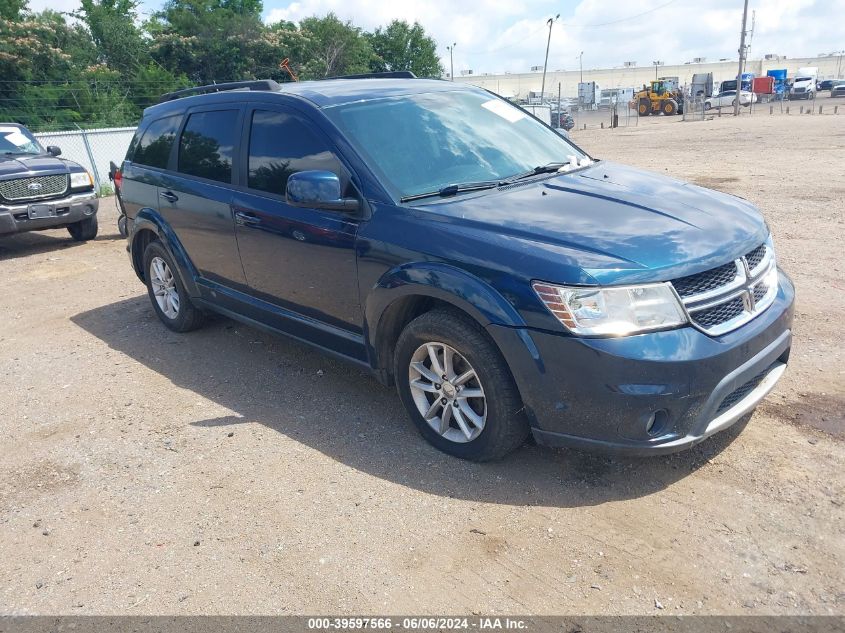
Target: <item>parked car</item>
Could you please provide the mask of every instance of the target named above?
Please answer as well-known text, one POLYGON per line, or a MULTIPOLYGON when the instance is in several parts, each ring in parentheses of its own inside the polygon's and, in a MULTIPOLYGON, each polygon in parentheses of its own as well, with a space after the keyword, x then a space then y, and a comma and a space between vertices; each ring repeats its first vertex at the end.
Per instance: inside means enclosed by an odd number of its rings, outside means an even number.
POLYGON ((845 81, 835 81, 830 90, 830 97, 845 97, 845 81))
POLYGON ((817 91, 827 90, 831 90, 836 80, 823 80, 817 83, 817 91))
MULTIPOLYGON (((724 107, 734 107, 736 100, 736 90, 728 90, 707 98, 704 103, 705 110, 724 107)), ((750 92, 742 91, 740 97, 740 105, 747 107, 757 101, 756 95, 750 92)))
POLYGON ((98 230, 97 219, 98 202, 91 175, 77 163, 59 158, 62 150, 54 145, 44 148, 26 127, 13 123, 0 123, 0 235, 22 232, 66 227, 72 238, 78 241, 95 239, 98 230))
POLYGON ((122 166, 122 200, 129 218, 128 255, 138 277, 146 284, 153 309, 167 328, 183 333, 201 326, 205 312, 216 312, 304 341, 367 369, 386 385, 393 385, 420 433, 438 449, 475 461, 501 457, 519 446, 530 432, 540 444, 651 454, 675 451, 691 446, 747 416, 782 376, 790 352, 794 290, 790 281, 777 267, 771 236, 761 213, 746 200, 618 164, 598 160, 509 102, 468 84, 413 79, 409 72, 386 77, 352 78, 298 83, 244 82, 179 91, 146 110, 122 166))

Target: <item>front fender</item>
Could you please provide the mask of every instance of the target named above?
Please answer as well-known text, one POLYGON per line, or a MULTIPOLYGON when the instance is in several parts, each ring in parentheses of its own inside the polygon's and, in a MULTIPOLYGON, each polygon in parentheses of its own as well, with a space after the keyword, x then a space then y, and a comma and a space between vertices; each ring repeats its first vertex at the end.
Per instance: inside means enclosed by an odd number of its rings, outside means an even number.
POLYGON ((482 280, 461 269, 444 264, 431 262, 418 262, 401 265, 386 272, 367 296, 365 303, 366 322, 371 325, 379 323, 386 308, 396 300, 409 295, 426 296, 446 302, 467 313, 483 327, 493 324, 524 328, 525 323, 514 307, 494 288, 482 280))
POLYGON ((155 209, 143 208, 138 211, 132 224, 132 235, 129 241, 130 249, 130 256, 138 274, 143 280, 143 272, 138 266, 142 266, 143 253, 139 251, 142 244, 145 246, 147 242, 140 240, 140 235, 144 230, 153 232, 169 252, 175 263, 180 280, 190 296, 196 297, 200 295, 196 282, 199 273, 188 256, 184 247, 170 226, 155 209))

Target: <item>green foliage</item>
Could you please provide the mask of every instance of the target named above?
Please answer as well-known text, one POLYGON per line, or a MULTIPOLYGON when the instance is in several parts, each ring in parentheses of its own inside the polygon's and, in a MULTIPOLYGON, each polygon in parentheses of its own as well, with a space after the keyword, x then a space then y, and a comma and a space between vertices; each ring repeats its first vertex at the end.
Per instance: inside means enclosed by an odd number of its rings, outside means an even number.
POLYGON ((333 12, 322 18, 312 17, 304 19, 300 24, 301 31, 308 34, 310 41, 309 60, 302 62, 302 75, 304 79, 316 79, 335 76, 368 72, 374 56, 371 45, 360 29, 349 22, 343 23, 333 12))
POLYGON ((279 65, 286 57, 301 80, 377 71, 410 70, 419 76, 438 76, 442 72, 434 43, 420 25, 396 21, 369 34, 331 13, 323 17, 310 17, 297 24, 283 21, 265 26, 261 19, 263 0, 167 0, 160 11, 139 27, 138 0, 83 0, 69 22, 62 14, 48 10, 34 14, 28 11, 25 0, 0 0, 0 119, 20 122, 37 131, 45 130, 134 125, 145 108, 157 102, 162 94, 192 85, 243 79, 267 78, 282 82, 292 79, 279 65))
POLYGON ((378 28, 368 37, 376 57, 371 63, 371 68, 374 72, 397 71, 412 71, 419 77, 438 77, 442 75, 443 69, 436 51, 436 42, 426 34, 422 26, 416 22, 411 26, 407 22, 395 20, 385 28, 378 28))

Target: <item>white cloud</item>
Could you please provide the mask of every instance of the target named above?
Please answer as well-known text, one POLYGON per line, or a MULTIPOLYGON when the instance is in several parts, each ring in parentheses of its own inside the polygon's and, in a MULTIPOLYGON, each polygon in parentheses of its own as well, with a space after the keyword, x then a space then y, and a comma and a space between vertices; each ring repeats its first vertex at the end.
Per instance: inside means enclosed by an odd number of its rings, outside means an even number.
MULTIPOLYGON (((306 17, 331 12, 368 30, 396 19, 420 22, 436 40, 443 64, 448 70, 449 56, 446 46, 455 41, 455 71, 472 68, 475 72, 527 71, 530 66, 543 64, 547 34, 546 20, 560 10, 562 18, 553 27, 549 59, 549 69, 577 69, 579 52, 583 50, 584 68, 621 66, 627 60, 646 66, 654 59, 677 64, 699 56, 714 60, 737 57, 742 4, 740 0, 650 0, 627 0, 623 3, 604 0, 574 0, 563 7, 557 0, 532 0, 522 3, 512 0, 275 0, 265 0, 265 21, 290 20, 296 22, 306 17)), ((756 11, 755 30, 751 52, 753 58, 771 52, 796 57, 845 49, 839 25, 845 12, 845 0, 750 0, 750 10, 756 11)), ((68 11, 78 7, 78 0, 30 0, 35 11, 48 7, 68 11)), ((147 12, 159 7, 162 0, 146 0, 141 10, 147 12)))

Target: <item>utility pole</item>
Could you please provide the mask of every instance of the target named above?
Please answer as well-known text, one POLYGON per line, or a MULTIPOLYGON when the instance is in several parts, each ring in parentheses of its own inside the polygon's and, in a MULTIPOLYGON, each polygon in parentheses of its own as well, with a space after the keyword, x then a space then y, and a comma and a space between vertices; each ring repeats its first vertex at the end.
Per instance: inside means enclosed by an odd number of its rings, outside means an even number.
POLYGON ((450 80, 454 82, 454 73, 453 54, 453 50, 456 45, 455 41, 451 46, 447 46, 447 50, 449 50, 450 54, 450 80))
POLYGON ((741 37, 739 49, 739 55, 738 74, 736 80, 736 96, 734 104, 734 116, 738 116, 740 111, 740 106, 742 87, 742 76, 744 65, 746 28, 747 20, 748 0, 744 0, 744 5, 742 21, 741 37))
POLYGON ((579 56, 580 76, 580 83, 583 83, 583 57, 584 51, 581 51, 579 56))
POLYGON ((541 88, 541 93, 540 97, 542 102, 544 98, 544 91, 548 57, 553 23, 560 17, 558 13, 554 18, 550 18, 546 21, 549 27, 549 32, 547 41, 547 45, 544 64, 543 68, 543 72, 541 88))

